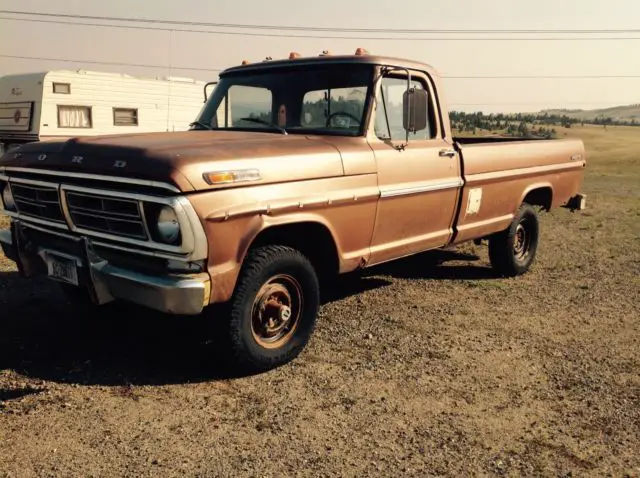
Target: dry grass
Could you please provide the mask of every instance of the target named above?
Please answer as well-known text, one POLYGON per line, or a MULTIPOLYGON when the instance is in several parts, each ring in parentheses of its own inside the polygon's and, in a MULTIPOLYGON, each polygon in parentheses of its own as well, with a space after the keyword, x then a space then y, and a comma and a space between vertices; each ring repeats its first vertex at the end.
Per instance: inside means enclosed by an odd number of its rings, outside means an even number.
POLYGON ((12 272, 0 274, 0 299, 4 325, 0 337, 0 444, 0 471, 18 476, 65 475, 140 476, 220 475, 282 476, 287 475, 376 475, 625 476, 640 476, 640 364, 638 299, 640 287, 640 129, 586 127, 560 131, 585 140, 589 163, 585 188, 589 208, 583 212, 555 211, 543 219, 540 255, 532 272, 514 280, 493 277, 484 247, 463 246, 458 253, 429 254, 388 265, 341 284, 339 296, 323 306, 319 326, 307 351, 296 362, 264 375, 234 379, 219 377, 208 340, 198 323, 120 309, 108 310, 105 323, 88 316, 77 322, 55 319, 70 309, 46 280, 22 281, 12 272))

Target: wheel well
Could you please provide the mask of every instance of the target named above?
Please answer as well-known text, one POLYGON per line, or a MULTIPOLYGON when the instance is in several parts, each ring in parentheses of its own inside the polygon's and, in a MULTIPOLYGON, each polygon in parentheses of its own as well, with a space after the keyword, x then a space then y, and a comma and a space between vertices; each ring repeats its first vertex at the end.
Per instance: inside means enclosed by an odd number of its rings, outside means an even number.
POLYGON ((309 259, 321 278, 325 278, 336 275, 339 270, 339 264, 337 248, 332 235, 328 228, 320 223, 308 222, 269 227, 260 232, 249 248, 253 248, 273 244, 284 245, 297 249, 309 259))
POLYGON ((552 189, 549 187, 541 187, 528 192, 523 202, 530 204, 534 206, 539 206, 543 208, 547 211, 551 210, 552 198, 552 189))

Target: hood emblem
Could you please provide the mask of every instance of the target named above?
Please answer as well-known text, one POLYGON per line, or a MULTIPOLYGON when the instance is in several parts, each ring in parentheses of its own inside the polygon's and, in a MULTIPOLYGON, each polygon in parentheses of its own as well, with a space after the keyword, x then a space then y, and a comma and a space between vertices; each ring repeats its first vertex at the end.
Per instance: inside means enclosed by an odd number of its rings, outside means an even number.
POLYGON ((116 168, 125 168, 128 162, 120 160, 116 160, 113 165, 116 168))
POLYGON ((81 164, 84 158, 82 157, 84 156, 73 156, 71 160, 72 164, 73 163, 81 164))
POLYGON ((37 157, 38 161, 42 161, 46 160, 47 156, 46 154, 41 154, 37 157))

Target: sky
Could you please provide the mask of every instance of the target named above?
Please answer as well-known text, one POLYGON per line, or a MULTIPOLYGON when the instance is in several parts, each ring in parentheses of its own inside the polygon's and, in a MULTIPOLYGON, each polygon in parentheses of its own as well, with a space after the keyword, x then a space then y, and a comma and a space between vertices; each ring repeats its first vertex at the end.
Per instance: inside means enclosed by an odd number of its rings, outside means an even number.
MULTIPOLYGON (((239 64, 244 60, 259 61, 267 57, 284 58, 293 50, 305 55, 316 55, 326 49, 336 54, 352 53, 360 46, 375 54, 407 58, 430 64, 444 77, 445 96, 451 110, 495 112, 537 111, 547 108, 589 109, 640 103, 640 0, 449 0, 445 1, 409 0, 394 3, 387 0, 327 0, 308 2, 297 0, 209 0, 112 0, 108 2, 91 0, 0 0, 0 10, 235 24, 370 29, 577 30, 636 29, 635 33, 586 35, 538 34, 416 34, 411 37, 394 32, 364 33, 346 33, 216 28, 204 27, 176 27, 211 31, 207 33, 129 29, 80 25, 64 25, 8 20, 29 17, 0 13, 0 75, 57 69, 85 69, 145 76, 179 76, 212 81, 218 79, 216 70, 239 64), (230 34, 235 32, 290 35, 394 37, 402 40, 372 39, 266 37, 230 34), (460 76, 604 76, 637 76, 633 78, 528 78, 506 79, 484 78, 447 78, 460 76), (515 40, 526 38, 599 38, 603 37, 624 39, 558 41, 515 40), (6 55, 41 58, 37 60, 6 57, 6 55), (151 66, 127 66, 121 63, 151 66), (70 62, 51 59, 78 60, 70 62)), ((144 24, 155 28, 171 27, 159 24, 144 24)), ((67 20, 77 22, 101 23, 89 20, 67 20)))

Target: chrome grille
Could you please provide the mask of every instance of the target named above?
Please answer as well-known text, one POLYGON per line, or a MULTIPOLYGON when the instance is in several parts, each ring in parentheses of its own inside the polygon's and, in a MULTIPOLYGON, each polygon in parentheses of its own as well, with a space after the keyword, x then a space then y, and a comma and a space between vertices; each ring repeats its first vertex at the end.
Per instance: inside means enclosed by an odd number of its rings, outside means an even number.
POLYGON ((67 191, 66 196, 67 203, 72 222, 77 227, 122 236, 146 240, 147 235, 143 219, 138 201, 67 191))
POLYGON ((59 194, 57 188, 53 187, 39 186, 28 184, 20 184, 12 183, 11 188, 18 212, 27 215, 43 219, 46 219, 58 222, 64 222, 64 218, 60 203, 59 194))

